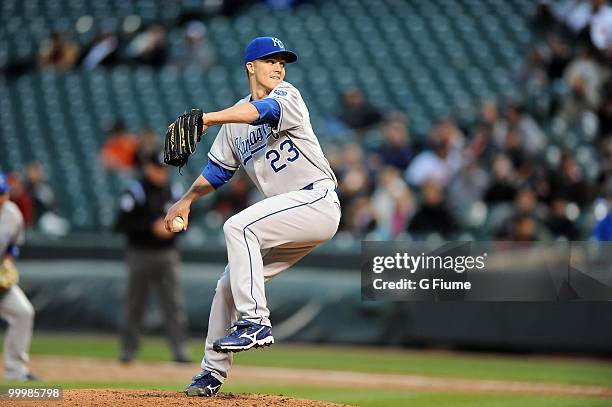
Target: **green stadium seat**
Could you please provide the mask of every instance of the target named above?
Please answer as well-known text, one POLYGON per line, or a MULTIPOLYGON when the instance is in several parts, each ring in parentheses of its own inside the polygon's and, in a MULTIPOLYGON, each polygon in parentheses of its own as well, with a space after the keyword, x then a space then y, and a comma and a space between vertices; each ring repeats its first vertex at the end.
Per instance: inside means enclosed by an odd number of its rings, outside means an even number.
MULTIPOLYGON (((111 225, 116 195, 125 181, 105 171, 97 160, 97 152, 104 141, 105 127, 121 116, 136 129, 148 124, 161 134, 170 120, 189 105, 217 109, 232 104, 245 93, 245 78, 241 64, 244 45, 252 36, 270 32, 284 39, 288 46, 297 50, 302 63, 288 67, 288 79, 298 85, 309 104, 313 123, 319 123, 337 111, 340 93, 353 85, 363 88, 370 101, 385 108, 405 110, 410 115, 413 134, 424 135, 439 115, 455 111, 468 118, 473 114, 467 106, 480 100, 513 89, 510 73, 531 41, 528 19, 533 11, 533 3, 528 0, 496 1, 465 0, 397 1, 338 0, 334 2, 318 0, 288 12, 267 10, 263 4, 248 5, 234 18, 216 17, 207 22, 207 38, 217 50, 218 63, 203 74, 194 70, 181 73, 171 66, 158 71, 144 67, 120 66, 87 72, 78 70, 69 74, 29 73, 9 82, 0 77, 0 123, 3 145, 15 143, 21 147, 9 155, 0 146, 0 167, 21 168, 33 158, 50 162, 50 176, 61 185, 61 204, 76 228, 93 228, 111 225), (51 155, 60 155, 66 160, 85 159, 71 165, 47 161, 51 155), (60 154, 59 143, 67 144, 60 154), (24 129, 24 117, 30 128, 24 129), (40 144, 49 148, 31 148, 40 144)), ((161 23, 169 27, 168 42, 173 49, 182 41, 183 30, 177 26, 182 11, 194 14, 202 11, 202 2, 197 0, 174 2, 151 0, 128 2, 121 0, 50 0, 30 2, 0 2, 0 68, 18 61, 35 61, 40 41, 53 29, 67 30, 81 45, 89 44, 96 30, 76 33, 76 22, 82 15, 92 15, 97 25, 120 32, 126 16, 136 14, 142 16, 142 24, 161 23)), ((580 146, 591 141, 594 133, 587 127, 569 133, 551 131, 551 138, 564 145, 580 146)), ((589 166, 590 150, 579 148, 581 165, 589 166)))

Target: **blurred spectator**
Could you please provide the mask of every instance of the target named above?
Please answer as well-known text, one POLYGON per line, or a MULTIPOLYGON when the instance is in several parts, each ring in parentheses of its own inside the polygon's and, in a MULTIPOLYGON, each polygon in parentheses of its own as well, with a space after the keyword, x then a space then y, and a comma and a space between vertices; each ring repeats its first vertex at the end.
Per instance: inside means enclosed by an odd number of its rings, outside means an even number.
POLYGON ((176 49, 176 54, 172 59, 174 64, 181 68, 193 67, 205 71, 215 62, 215 53, 212 45, 208 42, 206 34, 206 27, 201 21, 192 21, 187 24, 183 41, 176 49))
POLYGON ((534 28, 543 30, 545 32, 551 29, 556 25, 557 21, 553 12, 551 5, 548 0, 538 0, 536 9, 536 13, 534 19, 534 28))
POLYGON ((154 25, 149 28, 135 37, 129 44, 127 48, 127 56, 138 63, 148 65, 155 67, 159 67, 165 64, 167 56, 166 43, 166 31, 161 25, 154 25))
POLYGON ((138 349, 142 321, 150 289, 156 289, 164 317, 167 334, 172 350, 175 362, 190 362, 190 353, 186 342, 187 318, 184 309, 184 301, 179 279, 180 256, 175 246, 176 234, 165 230, 164 219, 165 211, 179 196, 174 194, 170 185, 168 168, 164 164, 160 153, 154 153, 143 164, 143 176, 141 180, 133 181, 130 187, 121 197, 116 228, 127 235, 128 241, 126 252, 126 260, 129 271, 128 285, 125 298, 124 315, 121 332, 121 349, 120 360, 126 363, 132 361, 138 349))
POLYGON ((498 155, 493 162, 492 171, 493 169, 493 179, 484 193, 484 201, 489 204, 494 204, 513 201, 517 191, 514 169, 510 160, 504 155, 498 155))
POLYGON ((34 211, 34 221, 37 223, 44 214, 55 210, 55 193, 49 184, 45 179, 45 175, 42 166, 39 162, 32 162, 27 166, 26 173, 26 190, 32 198, 34 211))
POLYGON ((592 0, 592 10, 593 14, 590 23, 590 38, 593 45, 600 51, 606 53, 608 57, 612 57, 612 7, 606 5, 606 0, 592 0))
MULTIPOLYGON (((535 222, 536 220, 536 210, 537 204, 535 192, 528 188, 523 188, 517 192, 512 206, 504 205, 499 205, 492 208, 492 218, 491 225, 496 237, 506 239, 514 239, 518 220, 522 217, 529 217, 535 222)), ((537 218, 537 220, 544 219, 542 215, 537 218)), ((541 215, 543 214, 539 210, 537 214, 541 215)), ((524 220, 525 224, 529 222, 524 220)))
POLYGON ((533 118, 525 110, 523 106, 517 104, 509 105, 507 117, 508 116, 509 129, 517 132, 517 134, 520 138, 520 143, 528 154, 534 154, 541 151, 546 144, 547 140, 546 136, 541 128, 533 118))
POLYGON ((585 178, 583 173, 573 156, 568 152, 564 152, 562 155, 559 170, 551 172, 551 194, 554 196, 562 196, 570 202, 575 203, 582 208, 593 200, 591 184, 585 178))
POLYGON ((369 197, 365 196, 358 196, 345 211, 346 215, 343 215, 343 220, 342 222, 344 230, 349 230, 356 239, 365 238, 377 229, 379 221, 378 218, 378 214, 369 197))
POLYGON ((597 114, 599 121, 599 137, 603 139, 612 137, 612 76, 606 83, 603 87, 602 92, 603 97, 602 98, 603 102, 598 110, 597 114))
POLYGON ((551 200, 549 210, 549 216, 547 222, 547 226, 552 235, 556 237, 563 237, 571 242, 579 239, 579 232, 577 228, 567 215, 567 201, 562 197, 556 197, 551 200))
POLYGON ((26 226, 30 226, 34 224, 35 217, 33 197, 28 192, 23 182, 22 176, 16 172, 12 172, 8 174, 9 199, 17 205, 23 216, 23 219, 26 226))
POLYGON ((232 182, 217 190, 214 197, 213 209, 225 220, 249 206, 249 198, 251 186, 247 174, 241 171, 232 177, 232 182))
POLYGON ((57 212, 57 208, 55 194, 53 189, 46 179, 44 170, 42 166, 39 162, 31 162, 26 169, 26 180, 25 187, 28 194, 32 197, 33 207, 33 222, 36 226, 37 230, 44 234, 57 237, 66 235, 70 229, 70 225, 68 221, 60 216, 57 212))
POLYGON ((338 178, 340 188, 340 197, 342 205, 350 205, 353 199, 359 196, 369 195, 373 188, 373 183, 368 170, 365 165, 365 161, 363 151, 359 145, 355 144, 346 144, 342 153, 342 159, 341 166, 334 169, 338 178))
POLYGON ((508 124, 506 119, 500 115, 497 103, 493 101, 487 101, 481 104, 479 121, 488 131, 496 146, 503 146, 505 134, 507 133, 508 124))
POLYGON ((578 121, 586 111, 596 111, 600 104, 600 90, 604 82, 605 75, 595 61, 586 47, 581 47, 578 52, 578 56, 569 64, 564 74, 564 81, 569 90, 563 99, 559 113, 561 117, 568 121, 578 121))
POLYGON ((489 177, 487 173, 479 167, 475 161, 467 161, 464 165, 458 176, 453 179, 448 188, 448 197, 449 205, 455 215, 460 216, 464 216, 472 206, 476 202, 481 200, 489 182, 489 177))
POLYGON ((470 137, 466 150, 467 157, 465 158, 478 161, 481 165, 490 166, 494 158, 496 151, 503 145, 504 137, 507 132, 508 124, 505 118, 500 116, 498 107, 496 102, 492 101, 485 101, 480 107, 480 115, 478 121, 471 130, 470 137))
POLYGON ((603 86, 602 89, 602 98, 603 102, 598 110, 597 114, 599 121, 599 137, 603 139, 612 137, 612 75, 603 86))
POLYGON ((535 192, 539 202, 549 202, 552 196, 552 188, 550 182, 550 171, 544 166, 539 164, 537 160, 533 159, 529 159, 524 161, 522 165, 517 170, 517 180, 519 185, 523 187, 527 186, 535 192))
POLYGON ((44 67, 51 67, 62 71, 66 71, 72 68, 77 63, 79 56, 79 49, 78 45, 66 37, 66 34, 57 32, 52 32, 50 38, 43 41, 40 47, 39 60, 39 64, 44 67))
POLYGON ((359 145, 355 144, 346 144, 341 154, 341 158, 334 169, 338 179, 339 187, 339 197, 346 216, 341 217, 339 228, 341 230, 348 230, 360 234, 360 236, 374 230, 377 224, 376 216, 369 202, 369 197, 373 190, 374 186, 374 182, 366 165, 363 151, 359 145))
POLYGON ((138 139, 138 147, 136 151, 135 162, 138 167, 141 167, 151 155, 160 150, 160 142, 153 130, 148 127, 144 127, 140 132, 138 139))
POLYGON ((556 4, 553 11, 557 19, 575 35, 577 35, 587 27, 592 16, 592 11, 591 0, 566 0, 556 4))
POLYGON ((511 241, 524 242, 534 241, 538 240, 537 230, 538 224, 536 220, 532 215, 526 214, 520 214, 513 220, 511 233, 509 237, 511 241))
POLYGON ((422 204, 411 220, 408 227, 408 232, 421 236, 432 233, 437 233, 448 239, 458 228, 456 220, 444 203, 443 196, 443 189, 435 182, 427 181, 421 186, 422 204))
POLYGON ((546 71, 546 59, 543 51, 540 46, 533 45, 530 48, 527 55, 526 61, 519 74, 518 81, 521 87, 529 94, 533 94, 537 92, 541 92, 545 90, 548 84, 549 78, 546 71))
POLYGON ((470 136, 468 144, 465 153, 465 159, 481 163, 488 166, 492 160, 495 149, 489 128, 481 123, 474 126, 474 127, 470 136))
POLYGON ((465 143, 464 136, 454 119, 448 117, 440 120, 434 125, 432 134, 433 140, 440 142, 448 147, 450 151, 460 153, 465 143))
POLYGON ((600 142, 599 146, 601 161, 601 166, 600 171, 597 177, 597 190, 598 196, 606 196, 608 190, 612 189, 612 138, 606 138, 600 142))
POLYGON ((596 240, 601 241, 612 241, 612 211, 608 210, 608 211, 604 218, 597 222, 594 228, 593 232, 593 236, 596 240))
POLYGON ((90 46, 83 52, 82 63, 81 61, 83 67, 88 70, 92 70, 98 66, 106 66, 116 64, 118 61, 118 56, 119 42, 116 36, 111 32, 101 32, 94 40, 90 46))
POLYGON ((505 218, 499 219, 497 228, 496 237, 501 238, 520 241, 548 240, 550 236, 546 227, 546 223, 548 214, 547 209, 542 203, 537 200, 537 195, 534 190, 529 187, 525 187, 520 190, 516 194, 513 207, 510 212, 499 211, 499 215, 506 215, 505 218))
POLYGON ((410 145, 410 142, 407 119, 402 115, 397 113, 390 116, 383 124, 382 129, 384 139, 380 147, 375 150, 374 154, 380 161, 379 165, 389 165, 394 167, 400 171, 405 171, 413 156, 413 151, 410 145))
POLYGON ((533 189, 528 187, 525 187, 518 191, 514 201, 514 210, 517 215, 530 215, 540 222, 544 222, 547 217, 547 211, 543 204, 538 201, 537 195, 533 189))
POLYGON ((599 241, 612 241, 612 184, 609 179, 607 185, 605 185, 604 190, 602 196, 606 196, 606 213, 602 216, 597 218, 598 220, 595 225, 592 234, 595 239, 599 241))
POLYGON ((523 140, 516 128, 509 128, 506 134, 505 139, 505 144, 503 149, 505 153, 510 159, 512 163, 513 167, 517 169, 521 167, 528 158, 527 152, 524 147, 523 140))
POLYGON ((547 43, 550 50, 550 56, 547 63, 547 74, 550 80, 553 81, 562 78, 564 72, 568 64, 571 60, 571 51, 566 43, 561 36, 555 33, 552 33, 547 36, 547 43))
POLYGON ((374 210, 378 215, 378 237, 382 239, 394 239, 405 230, 407 220, 413 215, 415 208, 415 203, 410 190, 395 167, 384 167, 379 173, 379 179, 375 190, 372 196, 371 203, 374 210))
POLYGON ((453 121, 449 119, 441 120, 433 129, 430 140, 431 148, 420 153, 414 158, 405 173, 405 177, 409 184, 415 186, 420 186, 426 182, 433 182, 442 187, 446 186, 459 170, 461 167, 462 159, 461 148, 463 141, 463 137, 453 121))
POLYGON ((363 93, 358 88, 352 88, 343 93, 341 112, 338 118, 353 130, 364 130, 380 123, 383 118, 381 111, 376 107, 371 105, 365 101, 363 93))
POLYGON ((135 169, 137 153, 139 145, 138 138, 127 130, 123 122, 118 119, 113 125, 110 130, 106 141, 101 150, 101 159, 104 166, 108 169, 118 171, 130 171, 135 169))

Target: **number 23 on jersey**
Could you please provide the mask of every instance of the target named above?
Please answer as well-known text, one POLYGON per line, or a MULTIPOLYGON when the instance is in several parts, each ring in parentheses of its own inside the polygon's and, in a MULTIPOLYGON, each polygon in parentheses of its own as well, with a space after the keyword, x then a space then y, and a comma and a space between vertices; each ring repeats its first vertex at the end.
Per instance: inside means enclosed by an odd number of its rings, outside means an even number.
POLYGON ((279 148, 280 152, 276 149, 272 149, 266 152, 266 160, 268 160, 273 170, 277 173, 287 167, 288 162, 293 162, 299 158, 300 154, 296 147, 290 139, 286 139, 280 144, 279 148))

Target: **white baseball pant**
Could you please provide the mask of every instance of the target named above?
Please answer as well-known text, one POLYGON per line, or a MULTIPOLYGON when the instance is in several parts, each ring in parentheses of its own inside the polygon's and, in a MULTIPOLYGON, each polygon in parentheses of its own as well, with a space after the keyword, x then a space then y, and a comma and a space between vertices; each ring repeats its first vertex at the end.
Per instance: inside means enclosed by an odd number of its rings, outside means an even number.
POLYGON ((8 380, 19 380, 24 379, 29 372, 28 367, 29 355, 28 353, 31 339, 34 320, 34 308, 18 285, 13 285, 8 290, 0 299, 0 317, 7 321, 8 326, 4 341, 4 356, 5 378, 8 380))
POLYGON ((232 353, 214 352, 213 347, 214 341, 228 334, 227 330, 237 319, 245 319, 260 324, 270 326, 269 313, 263 284, 296 263, 310 252, 318 245, 331 239, 337 231, 341 215, 339 200, 332 186, 310 189, 294 191, 264 199, 228 219, 224 226, 224 231, 228 253, 228 264, 218 282, 212 304, 205 347, 205 354, 201 365, 202 369, 210 371, 221 381, 226 378, 232 362, 232 353))

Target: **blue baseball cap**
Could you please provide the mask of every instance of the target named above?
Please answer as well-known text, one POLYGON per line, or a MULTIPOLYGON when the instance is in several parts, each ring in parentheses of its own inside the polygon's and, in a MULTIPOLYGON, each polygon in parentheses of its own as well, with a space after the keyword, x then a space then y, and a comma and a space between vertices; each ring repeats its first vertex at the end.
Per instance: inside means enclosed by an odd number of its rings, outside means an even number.
POLYGON ((261 58, 275 54, 283 54, 287 63, 292 63, 296 61, 298 57, 294 52, 287 50, 281 40, 275 37, 257 37, 249 43, 245 51, 244 62, 245 64, 261 58))
POLYGON ((8 183, 8 181, 6 175, 2 172, 0 170, 0 194, 5 194, 9 192, 8 183))

